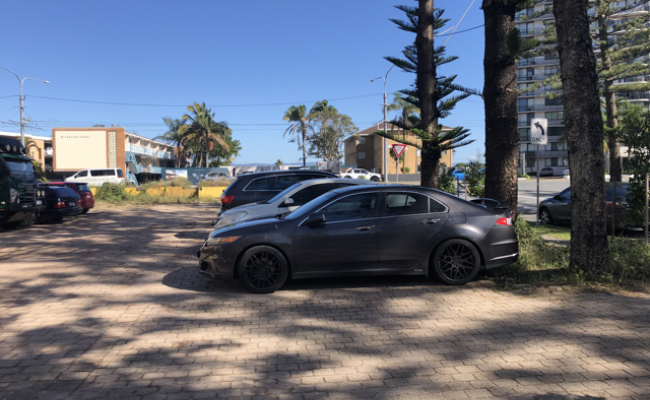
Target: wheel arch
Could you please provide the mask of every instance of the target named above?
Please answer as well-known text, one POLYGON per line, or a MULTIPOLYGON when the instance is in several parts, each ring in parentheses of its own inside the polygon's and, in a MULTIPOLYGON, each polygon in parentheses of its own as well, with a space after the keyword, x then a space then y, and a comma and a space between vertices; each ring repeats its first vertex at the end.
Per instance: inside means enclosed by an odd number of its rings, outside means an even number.
POLYGON ((243 249, 238 255, 235 262, 233 269, 233 279, 239 279, 239 264, 244 253, 250 249, 257 246, 264 246, 271 247, 280 252, 285 259, 287 263, 288 269, 288 276, 291 277, 292 269, 291 261, 286 252, 276 245, 267 243, 256 243, 250 245, 243 249))
POLYGON ((479 254, 480 259, 480 263, 481 269, 485 269, 485 257, 481 248, 476 242, 470 239, 463 237, 450 237, 442 241, 433 247, 428 258, 427 273, 428 277, 431 273, 431 269, 434 255, 439 248, 444 244, 452 240, 462 240, 471 243, 477 250, 479 254))

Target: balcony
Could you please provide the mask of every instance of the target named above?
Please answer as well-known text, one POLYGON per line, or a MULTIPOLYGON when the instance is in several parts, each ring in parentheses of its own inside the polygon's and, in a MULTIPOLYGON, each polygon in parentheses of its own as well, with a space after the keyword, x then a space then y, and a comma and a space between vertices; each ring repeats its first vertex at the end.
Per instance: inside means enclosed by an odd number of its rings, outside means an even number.
POLYGON ((548 126, 564 126, 565 120, 555 120, 549 119, 548 122, 548 126))
POLYGON ((619 93, 616 93, 616 97, 625 99, 630 100, 635 100, 646 101, 650 100, 650 91, 645 91, 647 92, 639 92, 627 93, 623 92, 619 93))
POLYGON ((144 173, 162 174, 162 167, 152 166, 141 167, 141 172, 144 173))
POLYGON ((130 151, 136 154, 150 156, 163 159, 173 159, 175 158, 173 153, 166 152, 160 151, 156 151, 152 149, 130 144, 127 149, 127 151, 130 151))
MULTIPOLYGON (((540 150, 539 152, 539 156, 540 158, 545 157, 568 157, 568 151, 566 150, 540 150)), ((536 151, 527 151, 526 153, 525 151, 526 157, 536 157, 536 151)))
POLYGON ((551 58, 547 59, 545 58, 543 59, 520 59, 517 64, 518 67, 522 67, 538 65, 559 65, 560 63, 559 58, 551 58))
POLYGON ((542 74, 533 74, 531 75, 527 74, 522 76, 517 76, 517 80, 518 82, 525 81, 541 81, 550 77, 542 74))
POLYGON ((536 105, 519 106, 518 109, 519 112, 543 111, 561 111, 565 108, 563 104, 558 105, 554 105, 534 104, 536 105))
POLYGON ((544 28, 534 28, 532 29, 520 29, 521 35, 522 36, 530 36, 539 35, 543 34, 544 30, 544 28))

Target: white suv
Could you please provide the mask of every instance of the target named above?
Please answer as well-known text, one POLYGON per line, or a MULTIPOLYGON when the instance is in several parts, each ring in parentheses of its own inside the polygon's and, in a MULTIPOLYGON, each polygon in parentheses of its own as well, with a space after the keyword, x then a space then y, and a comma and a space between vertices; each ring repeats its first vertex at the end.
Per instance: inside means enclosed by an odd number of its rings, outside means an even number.
POLYGON ((106 168, 104 169, 89 169, 80 171, 70 177, 66 178, 64 182, 77 182, 86 183, 90 186, 100 186, 105 182, 120 184, 125 181, 122 169, 118 168, 106 168))
POLYGON ((342 178, 361 179, 365 179, 376 182, 380 182, 382 178, 380 174, 370 172, 364 169, 358 168, 352 168, 345 172, 341 172, 340 175, 342 178))

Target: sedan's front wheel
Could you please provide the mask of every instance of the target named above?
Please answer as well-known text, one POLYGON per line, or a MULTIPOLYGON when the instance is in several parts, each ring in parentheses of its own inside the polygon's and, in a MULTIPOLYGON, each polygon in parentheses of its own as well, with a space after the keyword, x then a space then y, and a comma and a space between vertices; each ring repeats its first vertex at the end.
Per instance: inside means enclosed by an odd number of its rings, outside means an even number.
POLYGON ((439 279, 448 284, 455 285, 462 285, 472 280, 477 274, 480 268, 480 256, 475 246, 469 242, 461 239, 454 239, 443 243, 438 248, 434 254, 432 262, 434 271, 439 279))
POLYGON ((288 264, 284 256, 279 251, 272 247, 266 246, 256 246, 246 251, 241 258, 238 268, 238 276, 243 286, 248 290, 254 293, 271 293, 283 286, 288 277, 288 264))
POLYGON ((548 209, 544 208, 543 207, 540 211, 540 222, 543 224, 548 225, 553 224, 553 220, 548 209))

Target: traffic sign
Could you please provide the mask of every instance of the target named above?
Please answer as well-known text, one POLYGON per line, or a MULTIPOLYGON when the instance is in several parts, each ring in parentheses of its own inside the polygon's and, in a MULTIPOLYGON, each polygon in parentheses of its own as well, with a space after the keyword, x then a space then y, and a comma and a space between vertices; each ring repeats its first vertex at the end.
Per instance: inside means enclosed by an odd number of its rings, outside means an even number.
POLYGON ((531 144, 542 145, 547 144, 548 138, 548 120, 545 118, 533 118, 531 121, 531 144))
POLYGON ((394 144, 392 145, 393 149, 394 153, 395 153, 397 158, 401 157, 401 156, 405 149, 406 151, 407 146, 403 144, 394 144))

